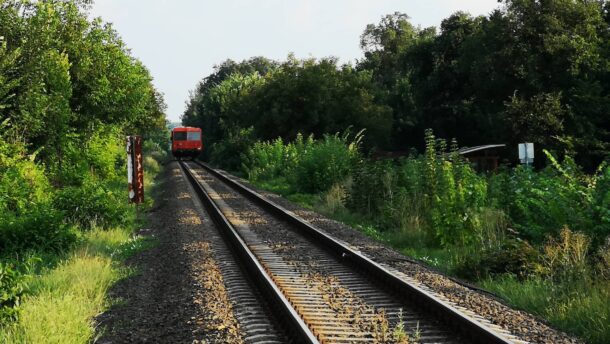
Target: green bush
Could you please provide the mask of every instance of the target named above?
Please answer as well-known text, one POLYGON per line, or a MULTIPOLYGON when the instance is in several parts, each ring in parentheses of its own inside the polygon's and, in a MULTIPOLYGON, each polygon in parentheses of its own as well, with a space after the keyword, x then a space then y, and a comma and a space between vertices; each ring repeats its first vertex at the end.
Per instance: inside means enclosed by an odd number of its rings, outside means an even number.
POLYGON ((27 293, 27 281, 31 278, 28 274, 23 272, 19 265, 14 262, 4 262, 0 261, 0 325, 16 319, 18 314, 20 304, 27 293))
POLYGON ((47 205, 48 206, 37 206, 30 211, 14 217, 8 216, 0 217, 0 251, 3 255, 16 254, 30 250, 60 252, 70 246, 76 239, 76 235, 70 227, 63 223, 63 214, 55 209, 47 205))
POLYGON ((252 181, 259 182, 285 176, 293 191, 305 193, 315 193, 328 190, 334 185, 345 180, 349 176, 354 165, 360 159, 359 146, 361 138, 361 132, 350 142, 348 133, 342 136, 337 134, 324 136, 322 140, 315 140, 310 135, 306 140, 299 134, 294 142, 286 143, 280 138, 270 142, 256 142, 242 155, 242 169, 252 181))
POLYGON ((366 215, 371 216, 379 214, 391 198, 386 197, 394 191, 397 187, 394 169, 391 162, 383 161, 369 161, 367 160, 357 165, 352 174, 352 183, 347 198, 347 204, 348 208, 366 215))
POLYGON ((535 242, 542 243, 548 235, 558 236, 561 229, 565 226, 588 235, 593 239, 595 243, 600 243, 610 232, 610 171, 604 165, 600 166, 598 174, 590 176, 583 173, 570 157, 566 157, 562 163, 557 162, 553 156, 547 153, 551 166, 542 171, 538 172, 522 167, 515 168, 510 179, 511 201, 509 205, 509 214, 517 230, 535 242))
POLYGON ((516 276, 521 279, 523 279, 535 273, 540 267, 540 255, 538 251, 525 241, 516 239, 509 239, 500 243, 500 245, 488 248, 481 251, 458 257, 458 263, 455 264, 454 271, 458 276, 472 280, 479 280, 491 276, 509 274, 516 276))
POLYGON ((52 195, 52 190, 49 182, 44 173, 43 168, 21 153, 18 153, 14 156, 9 158, 0 156, 0 215, 10 213, 17 215, 27 212, 38 204, 44 204, 50 202, 52 195))
POLYGON ((398 164, 390 162, 369 162, 358 165, 353 174, 353 182, 347 204, 350 209, 382 219, 383 227, 406 232, 419 232, 430 238, 436 238, 437 243, 443 245, 465 245, 480 241, 482 228, 479 215, 487 203, 487 184, 485 179, 479 175, 455 153, 448 153, 445 141, 435 139, 431 131, 427 131, 427 147, 425 156, 411 156, 402 160, 398 164))
POLYGON ((143 147, 142 147, 145 158, 150 158, 156 160, 157 164, 162 163, 167 159, 168 153, 168 144, 164 145, 151 139, 146 139, 143 143, 143 147))
POLYGON ((307 140, 303 140, 303 136, 299 134, 294 142, 285 144, 281 138, 277 138, 276 140, 267 142, 255 142, 242 157, 242 168, 247 175, 249 179, 253 181, 268 180, 281 176, 289 175, 291 170, 295 168, 299 162, 302 154, 313 147, 314 143, 313 136, 309 136, 307 140))
POLYGON ((130 210, 127 203, 127 195, 118 194, 102 183, 96 182, 88 182, 79 187, 66 187, 58 191, 54 201, 54 206, 64 212, 66 221, 86 230, 96 226, 104 228, 127 223, 130 218, 130 210))
POLYGON ((329 189, 335 184, 343 181, 349 176, 353 166, 360 158, 358 147, 359 139, 357 135, 355 142, 349 143, 347 134, 340 138, 338 134, 326 136, 300 153, 301 155, 297 164, 291 171, 289 179, 295 187, 297 191, 302 192, 315 193, 325 191, 329 189))
POLYGON ((227 138, 221 141, 213 143, 209 148, 210 152, 210 161, 214 164, 230 171, 238 171, 242 166, 242 154, 248 150, 254 144, 253 132, 253 128, 243 129, 236 128, 238 129, 230 130, 227 138))
POLYGON ((0 255, 6 256, 34 249, 46 251, 59 251, 70 245, 75 239, 74 235, 70 229, 62 223, 62 214, 52 207, 53 189, 44 173, 43 167, 34 162, 35 155, 26 156, 24 147, 17 143, 11 144, 0 138, 0 255))

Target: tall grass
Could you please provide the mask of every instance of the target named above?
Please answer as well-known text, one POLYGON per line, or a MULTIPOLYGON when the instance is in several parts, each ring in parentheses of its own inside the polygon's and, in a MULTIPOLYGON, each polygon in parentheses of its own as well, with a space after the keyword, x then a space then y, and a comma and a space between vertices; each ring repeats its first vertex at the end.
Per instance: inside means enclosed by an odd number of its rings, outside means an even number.
MULTIPOLYGON (((151 241, 131 235, 141 221, 137 218, 135 208, 128 205, 121 150, 105 151, 109 144, 116 148, 117 140, 109 143, 94 139, 92 145, 101 154, 92 158, 97 165, 91 171, 80 171, 79 178, 55 192, 51 206, 52 214, 71 214, 56 221, 72 235, 70 243, 61 245, 53 241, 65 238, 66 234, 54 236, 49 234, 50 225, 41 226, 40 233, 29 230, 30 225, 21 225, 6 233, 13 239, 28 236, 38 239, 45 244, 24 246, 13 252, 14 256, 0 256, 0 295, 9 302, 0 302, 0 343, 85 343, 93 341, 95 333, 93 317, 101 312, 108 304, 106 297, 107 289, 118 279, 127 273, 119 264, 123 259, 137 251, 150 246, 151 241)), ((160 166, 156 158, 163 159, 167 153, 148 150, 152 143, 148 142, 145 146, 145 182, 148 196, 144 207, 151 207, 155 177, 160 171, 160 166)), ((26 224, 34 222, 32 214, 28 214, 26 224)), ((45 208, 37 209, 42 217, 45 208)), ((69 169, 79 169, 78 164, 69 169)), ((0 221, 0 229, 5 228, 0 221)))
POLYGON ((497 278, 480 281, 481 287, 500 295, 515 307, 523 309, 542 317, 555 326, 577 335, 589 343, 604 344, 610 337, 610 287, 608 283, 599 284, 575 283, 559 286, 549 280, 537 278, 530 279, 523 281, 517 279, 513 276, 508 275, 497 278))
POLYGON ((125 243, 131 240, 130 230, 123 228, 116 228, 107 230, 95 229, 85 234, 84 241, 75 252, 54 268, 43 272, 38 278, 33 279, 30 285, 30 295, 21 306, 18 320, 0 329, 0 343, 88 343, 94 338, 95 332, 93 317, 101 312, 108 304, 106 297, 107 290, 116 280, 126 273, 111 258, 126 248, 125 243))

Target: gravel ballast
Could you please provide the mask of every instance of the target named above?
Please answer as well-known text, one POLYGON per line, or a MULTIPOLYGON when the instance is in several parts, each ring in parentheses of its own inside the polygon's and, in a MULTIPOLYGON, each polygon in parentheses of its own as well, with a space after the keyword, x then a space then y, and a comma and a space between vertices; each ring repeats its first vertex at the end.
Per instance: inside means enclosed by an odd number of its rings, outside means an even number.
POLYGON ((185 179, 176 163, 170 163, 163 172, 157 206, 147 214, 149 229, 140 231, 139 235, 154 237, 158 243, 155 247, 141 252, 128 259, 127 265, 135 271, 135 275, 118 282, 111 290, 110 298, 117 301, 115 305, 96 318, 101 336, 96 343, 242 343, 240 330, 227 295, 213 250, 205 236, 205 230, 213 230, 213 224, 195 207, 185 179))

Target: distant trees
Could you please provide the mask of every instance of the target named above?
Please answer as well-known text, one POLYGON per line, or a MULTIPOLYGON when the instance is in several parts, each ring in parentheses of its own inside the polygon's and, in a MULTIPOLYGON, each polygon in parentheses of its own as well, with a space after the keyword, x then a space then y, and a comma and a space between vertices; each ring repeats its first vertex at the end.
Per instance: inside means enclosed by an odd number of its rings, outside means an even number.
POLYGON ((354 66, 338 66, 334 58, 298 61, 291 57, 281 63, 258 58, 238 63, 228 61, 219 66, 214 74, 203 80, 193 95, 184 116, 185 123, 202 125, 212 143, 222 139, 227 126, 253 127, 256 138, 271 139, 276 137, 293 138, 297 132, 320 134, 341 131, 350 125, 356 129, 367 129, 367 145, 399 150, 411 147, 423 148, 422 136, 425 128, 432 128, 442 137, 455 137, 464 145, 501 142, 511 144, 524 141, 532 141, 558 153, 576 153, 579 161, 588 167, 596 166, 610 151, 610 8, 608 1, 560 0, 507 0, 490 15, 475 17, 460 11, 443 20, 439 29, 414 27, 406 14, 396 13, 383 17, 379 23, 368 25, 360 38, 365 57, 354 66))
POLYGON ((591 166, 608 154, 610 138, 608 130, 610 123, 608 45, 608 1, 554 0, 550 1, 510 0, 487 17, 474 17, 459 11, 443 21, 438 35, 433 28, 420 29, 408 24, 408 17, 399 13, 385 17, 378 25, 369 25, 361 38, 366 58, 359 63, 359 68, 373 71, 377 84, 389 94, 387 101, 394 111, 394 143, 396 147, 420 146, 418 137, 428 126, 444 137, 457 137, 462 144, 470 145, 479 143, 533 141, 560 152, 567 150, 579 154, 581 162, 591 166), (421 133, 412 137, 409 132, 421 133))
POLYGON ((206 78, 201 82, 192 96, 183 117, 184 124, 201 126, 206 134, 204 139, 208 142, 218 142, 228 137, 229 133, 244 128, 253 127, 253 134, 256 138, 269 139, 280 137, 287 139, 294 139, 300 131, 320 136, 324 133, 343 131, 348 127, 367 128, 370 141, 376 144, 384 144, 391 133, 391 108, 376 101, 375 89, 370 71, 359 71, 349 66, 338 67, 336 59, 306 60, 298 60, 291 56, 287 61, 280 63, 258 58, 238 63, 228 61, 217 67, 215 73, 206 78))

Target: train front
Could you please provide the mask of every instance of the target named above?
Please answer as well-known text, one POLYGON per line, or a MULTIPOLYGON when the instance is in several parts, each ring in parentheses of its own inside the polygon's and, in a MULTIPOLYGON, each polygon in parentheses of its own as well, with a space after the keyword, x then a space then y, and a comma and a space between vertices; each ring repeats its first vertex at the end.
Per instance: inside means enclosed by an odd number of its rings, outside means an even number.
POLYGON ((171 136, 172 146, 172 153, 174 157, 179 158, 185 157, 196 158, 201 153, 203 148, 202 141, 202 132, 200 128, 190 127, 177 127, 172 130, 171 136))

